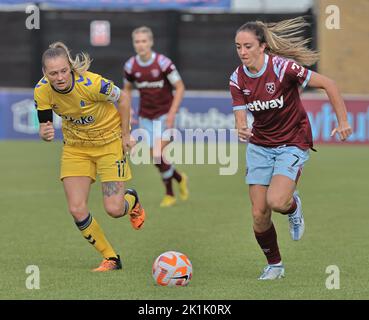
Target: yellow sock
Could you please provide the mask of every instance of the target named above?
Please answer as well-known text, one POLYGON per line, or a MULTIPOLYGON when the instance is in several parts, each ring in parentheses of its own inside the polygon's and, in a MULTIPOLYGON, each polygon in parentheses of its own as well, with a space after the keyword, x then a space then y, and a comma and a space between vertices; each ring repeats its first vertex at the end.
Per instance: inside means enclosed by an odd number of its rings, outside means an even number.
POLYGON ((136 199, 133 195, 129 194, 125 194, 125 197, 124 195, 126 206, 125 213, 130 213, 133 208, 133 207, 135 203, 136 199), (127 207, 128 205, 128 209, 127 207))
POLYGON ((117 257, 116 253, 109 242, 106 238, 103 231, 95 219, 90 215, 84 220, 80 222, 76 222, 77 226, 80 230, 85 239, 87 239, 89 243, 93 245, 96 249, 98 251, 102 254, 104 258, 117 257))

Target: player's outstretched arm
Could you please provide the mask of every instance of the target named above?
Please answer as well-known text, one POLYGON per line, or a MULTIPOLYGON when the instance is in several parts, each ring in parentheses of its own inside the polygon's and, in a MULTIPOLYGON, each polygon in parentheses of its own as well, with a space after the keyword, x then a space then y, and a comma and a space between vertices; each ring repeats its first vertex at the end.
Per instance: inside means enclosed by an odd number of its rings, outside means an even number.
POLYGON ((179 109, 181 103, 183 99, 185 90, 185 86, 182 80, 178 80, 178 81, 174 83, 173 87, 175 88, 175 91, 171 107, 167 115, 167 128, 172 128, 174 127, 175 117, 179 109))
POLYGON ((39 136, 45 141, 49 142, 53 140, 55 136, 55 130, 53 126, 52 122, 48 121, 45 123, 40 123, 39 132, 39 136))
POLYGON ((316 72, 312 72, 312 74, 308 84, 311 87, 324 89, 326 92, 332 106, 333 106, 338 122, 338 126, 332 130, 331 137, 338 133, 341 141, 345 141, 352 133, 352 129, 347 119, 347 110, 343 99, 341 95, 337 86, 333 80, 316 72))
POLYGON ((130 107, 130 124, 133 125, 138 124, 138 121, 134 116, 135 113, 133 108, 132 107, 132 95, 133 85, 132 83, 128 81, 124 81, 124 85, 121 91, 123 91, 125 92, 125 96, 126 102, 130 107))
POLYGON ((120 95, 118 102, 118 111, 120 115, 121 120, 122 136, 122 140, 124 152, 129 152, 134 145, 135 144, 134 140, 131 139, 130 132, 130 113, 131 108, 130 101, 127 96, 126 92, 121 90, 120 95))
POLYGON ((247 142, 251 136, 253 136, 252 130, 251 129, 247 127, 247 123, 246 110, 236 110, 234 111, 235 119, 235 124, 236 128, 238 131, 238 135, 239 139, 243 142, 247 142))

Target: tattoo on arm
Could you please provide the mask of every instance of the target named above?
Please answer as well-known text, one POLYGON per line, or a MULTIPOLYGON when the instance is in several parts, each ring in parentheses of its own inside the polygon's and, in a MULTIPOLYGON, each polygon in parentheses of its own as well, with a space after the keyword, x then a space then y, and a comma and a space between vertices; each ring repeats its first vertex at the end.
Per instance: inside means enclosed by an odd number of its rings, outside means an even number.
POLYGON ((104 182, 102 183, 102 187, 103 195, 108 197, 114 195, 116 195, 122 193, 123 187, 123 182, 119 182, 115 181, 117 182, 104 182))

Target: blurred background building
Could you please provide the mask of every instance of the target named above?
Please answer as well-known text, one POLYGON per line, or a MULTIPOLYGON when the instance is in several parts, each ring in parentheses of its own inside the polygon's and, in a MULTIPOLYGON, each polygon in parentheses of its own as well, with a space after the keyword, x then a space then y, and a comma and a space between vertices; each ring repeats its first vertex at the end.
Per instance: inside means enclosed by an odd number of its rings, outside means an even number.
POLYGON ((243 23, 251 20, 276 21, 297 16, 304 15, 311 24, 304 36, 312 38, 311 46, 321 51, 321 60, 316 68, 336 80, 344 93, 368 93, 369 73, 362 71, 368 69, 368 59, 364 59, 369 48, 369 0, 346 1, 342 0, 279 0, 199 0, 195 1, 157 0, 41 0, 34 3, 40 9, 38 29, 27 29, 25 23, 27 18, 32 18, 32 2, 13 0, 0 0, 0 25, 2 32, 0 55, 0 69, 8 76, 0 78, 0 87, 32 87, 42 75, 40 65, 40 56, 50 43, 59 40, 63 41, 75 52, 88 51, 94 59, 92 70, 105 75, 120 84, 122 80, 122 63, 134 53, 131 42, 131 30, 138 26, 147 25, 153 29, 155 36, 155 50, 168 55, 175 62, 183 77, 188 88, 199 90, 210 89, 227 90, 228 76, 237 65, 238 61, 233 42, 235 30, 243 23), (327 22, 332 14, 329 8, 333 5, 339 9, 338 28, 328 29, 327 22), (96 38, 108 37, 110 41, 103 43, 93 42, 94 33, 96 38), (104 36, 105 29, 110 34, 104 36), (100 20, 107 24, 99 24, 100 20))
POLYGON ((199 90, 210 89, 227 90, 229 76, 239 63, 234 44, 235 30, 244 23, 251 20, 276 21, 304 14, 312 24, 311 28, 306 30, 305 36, 316 40, 316 19, 312 12, 312 0, 299 2, 293 1, 281 1, 281 7, 276 6, 274 1, 186 1, 149 1, 135 0, 99 1, 66 0, 62 1, 40 1, 36 4, 40 9, 40 29, 26 29, 25 20, 30 14, 25 13, 25 8, 31 8, 29 4, 13 4, 21 1, 5 1, 10 3, 0 14, 0 26, 3 33, 1 44, 1 53, 0 68, 8 77, 0 79, 0 86, 23 87, 32 87, 41 77, 40 57, 50 43, 60 40, 66 43, 74 52, 87 51, 94 59, 91 70, 109 77, 117 83, 122 84, 122 64, 134 53, 131 41, 131 32, 136 27, 146 25, 152 28, 155 36, 155 45, 154 49, 167 55, 175 62, 188 88, 199 90), (100 24, 100 35, 96 35, 104 38, 104 28, 108 28, 108 42, 100 44, 92 41, 95 33, 99 30, 92 30, 96 21, 104 21, 107 25, 100 24), (196 6, 189 5, 197 2, 196 6))
MULTIPOLYGON (((352 119, 354 126, 362 124, 359 141, 369 141, 369 104, 368 100, 369 66, 368 54, 369 50, 369 0, 281 0, 277 1, 271 0, 40 0, 36 2, 15 0, 0 0, 0 26, 2 33, 0 44, 0 69, 2 73, 0 80, 0 121, 11 116, 4 109, 13 107, 20 112, 27 106, 22 95, 16 99, 11 93, 16 88, 29 88, 25 96, 31 97, 34 85, 42 77, 41 56, 50 43, 61 40, 75 53, 87 51, 94 59, 91 70, 113 80, 117 85, 122 86, 123 64, 134 52, 131 40, 132 29, 145 24, 153 30, 155 37, 154 50, 168 55, 174 62, 179 70, 188 90, 213 90, 206 100, 191 102, 185 99, 184 104, 192 105, 192 110, 209 105, 226 114, 231 113, 229 106, 228 81, 230 75, 239 64, 234 44, 234 35, 238 27, 247 21, 258 20, 274 22, 303 15, 311 26, 304 31, 304 36, 311 39, 311 47, 320 51, 321 60, 312 68, 334 79, 345 95, 365 96, 356 111, 362 113, 360 120, 354 112, 352 119), (221 95, 223 100, 220 107, 214 104, 210 98, 221 95)), ((326 133, 333 124, 332 109, 324 109, 325 97, 309 118, 316 127, 316 136, 326 133), (327 127, 323 130, 319 121, 323 121, 327 127)), ((35 115, 28 115, 38 126, 35 115)), ((0 128, 0 134, 8 122, 0 128)), ((346 102, 351 109, 350 101, 346 102)), ((311 102, 308 107, 315 104, 311 102)))

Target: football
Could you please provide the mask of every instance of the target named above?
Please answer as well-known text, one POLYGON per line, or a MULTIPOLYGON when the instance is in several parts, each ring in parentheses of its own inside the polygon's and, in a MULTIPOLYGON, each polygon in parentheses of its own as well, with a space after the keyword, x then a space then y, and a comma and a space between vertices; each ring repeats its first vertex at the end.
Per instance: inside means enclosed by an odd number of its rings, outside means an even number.
POLYGON ((153 264, 152 270, 152 274, 155 281, 158 285, 163 286, 187 286, 192 277, 192 265, 190 261, 186 255, 182 253, 174 251, 168 251, 158 256, 153 264))

